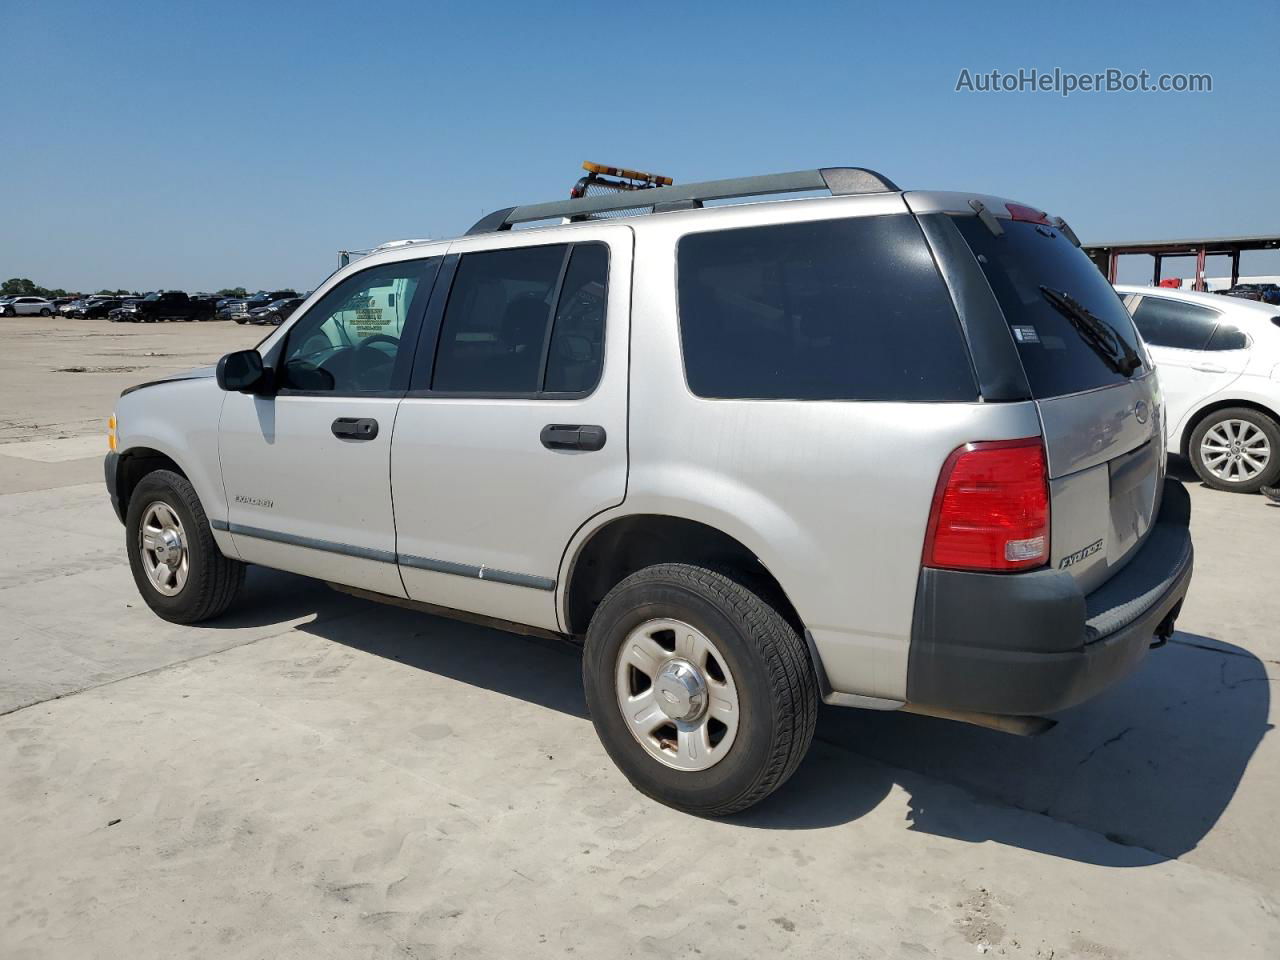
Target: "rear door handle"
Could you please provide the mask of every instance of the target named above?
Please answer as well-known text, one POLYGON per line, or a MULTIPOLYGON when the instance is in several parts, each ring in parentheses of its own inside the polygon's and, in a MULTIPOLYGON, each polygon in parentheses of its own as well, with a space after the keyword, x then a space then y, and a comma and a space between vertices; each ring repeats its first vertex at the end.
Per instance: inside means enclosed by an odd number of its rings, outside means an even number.
POLYGON ((1211 373, 1226 373, 1226 368, 1219 365, 1207 363, 1193 364, 1193 369, 1197 371, 1211 373))
POLYGON ((332 422, 331 430, 334 436, 344 440, 367 441, 377 437, 379 429, 378 422, 371 418, 339 418, 332 422))
POLYGON ((596 451, 602 449, 607 439, 606 430, 600 425, 578 425, 548 424, 541 430, 540 439, 544 447, 554 450, 573 450, 596 451))

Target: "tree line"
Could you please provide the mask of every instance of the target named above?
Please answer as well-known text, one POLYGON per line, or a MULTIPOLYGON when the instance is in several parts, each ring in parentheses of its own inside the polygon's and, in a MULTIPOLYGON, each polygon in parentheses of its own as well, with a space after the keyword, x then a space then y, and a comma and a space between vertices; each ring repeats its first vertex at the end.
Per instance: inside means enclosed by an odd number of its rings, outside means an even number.
MULTIPOLYGON (((86 296, 83 292, 68 291, 61 288, 48 288, 37 284, 27 278, 12 278, 0 284, 0 296, 35 296, 51 299, 72 296, 86 296)), ((140 292, 123 289, 100 289, 94 295, 102 296, 140 296, 140 292)), ((226 288, 216 291, 216 295, 222 297, 248 297, 248 291, 242 287, 226 288)))

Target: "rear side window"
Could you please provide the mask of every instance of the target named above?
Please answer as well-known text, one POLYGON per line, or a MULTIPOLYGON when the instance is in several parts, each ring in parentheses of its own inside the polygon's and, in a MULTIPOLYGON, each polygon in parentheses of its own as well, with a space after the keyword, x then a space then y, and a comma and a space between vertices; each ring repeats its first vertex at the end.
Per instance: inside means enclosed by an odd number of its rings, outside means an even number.
POLYGON ((589 392, 599 380, 603 351, 608 250, 603 243, 525 247, 465 254, 460 260, 444 314, 431 386, 433 391, 493 395, 579 394, 589 392))
POLYGON ((1033 395, 1038 398, 1059 396, 1122 383, 1147 371, 1146 359, 1131 319, 1117 293, 1086 255, 1057 230, 1049 226, 1023 221, 1000 220, 1004 233, 995 236, 976 216, 956 216, 955 223, 975 255, 1008 323, 1033 395))
POLYGON ((1133 313, 1133 319, 1146 342, 1156 346, 1203 351, 1214 331, 1218 318, 1216 311, 1197 305, 1155 296, 1143 295, 1133 313))
POLYGON ((978 396, 971 365, 952 302, 914 219, 904 214, 754 227, 688 235, 680 240, 677 254, 680 331, 687 382, 693 394, 708 398, 824 400, 971 401, 978 396))
POLYGON ((1205 347, 1209 351, 1225 351, 1247 349, 1249 342, 1244 332, 1235 327, 1225 323, 1220 323, 1214 331, 1205 347))

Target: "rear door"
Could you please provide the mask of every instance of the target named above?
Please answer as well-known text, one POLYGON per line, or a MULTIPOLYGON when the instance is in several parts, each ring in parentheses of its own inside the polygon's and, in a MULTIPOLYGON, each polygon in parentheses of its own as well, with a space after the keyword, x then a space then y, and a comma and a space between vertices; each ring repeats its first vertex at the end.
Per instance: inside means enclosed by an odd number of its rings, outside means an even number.
POLYGON ((556 630, 555 580, 564 550, 576 530, 594 515, 624 500, 627 474, 627 393, 632 233, 629 226, 594 224, 556 233, 502 234, 454 243, 440 275, 417 353, 412 388, 399 407, 391 458, 399 562, 406 591, 414 600, 556 630))
POLYGON ((1041 418, 1049 469, 1051 505, 1051 566, 1069 571, 1087 592, 1103 582, 1124 563, 1149 529, 1158 508, 1165 467, 1161 393, 1157 374, 1117 293, 1078 247, 1060 229, 1045 222, 1000 219, 998 234, 973 215, 954 219, 976 257, 1004 314, 1041 418))

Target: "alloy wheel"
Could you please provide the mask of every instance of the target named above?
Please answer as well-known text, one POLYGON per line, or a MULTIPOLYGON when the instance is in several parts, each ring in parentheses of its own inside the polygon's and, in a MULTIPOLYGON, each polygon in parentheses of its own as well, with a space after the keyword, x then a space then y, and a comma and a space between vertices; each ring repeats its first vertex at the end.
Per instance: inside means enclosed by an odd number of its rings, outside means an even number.
POLYGON ((190 560, 184 528, 176 512, 164 501, 154 501, 144 511, 139 530, 140 553, 143 567, 152 586, 164 596, 175 596, 182 590, 187 581, 190 570, 190 560))
POLYGON ((726 756, 736 738, 740 720, 740 701, 735 681, 721 652, 705 634, 688 623, 670 619, 652 619, 638 626, 626 637, 619 650, 615 676, 617 705, 632 734, 649 755, 666 766, 693 773, 710 768, 726 756))
POLYGON ((1231 483, 1243 483, 1254 479, 1265 470, 1270 462, 1272 451, 1267 435, 1257 425, 1245 420, 1232 418, 1220 421, 1207 430, 1201 440, 1199 451, 1201 459, 1205 466, 1214 476, 1231 483))

